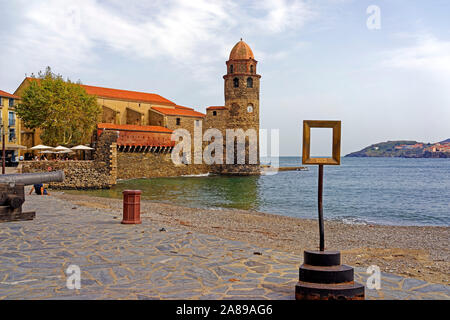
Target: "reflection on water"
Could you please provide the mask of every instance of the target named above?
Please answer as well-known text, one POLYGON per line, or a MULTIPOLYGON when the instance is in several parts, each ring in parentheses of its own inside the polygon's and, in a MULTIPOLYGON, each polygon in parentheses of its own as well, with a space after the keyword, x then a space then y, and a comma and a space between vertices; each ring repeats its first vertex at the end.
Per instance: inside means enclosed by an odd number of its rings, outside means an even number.
POLYGON ((259 208, 258 191, 258 182, 260 178, 256 176, 246 177, 200 176, 198 177, 164 178, 142 179, 127 180, 119 181, 117 185, 108 190, 90 190, 81 192, 96 196, 118 198, 122 198, 122 191, 128 189, 137 189, 142 190, 141 198, 143 199, 169 203, 173 203, 197 207, 215 207, 232 208, 248 210, 256 210, 259 208))
MULTIPOLYGON (((362 222, 403 225, 437 225, 446 226, 450 225, 450 165, 450 159, 411 159, 389 158, 342 158, 342 166, 326 166, 324 172, 324 219, 333 219, 355 223, 362 222)), ((194 207, 221 208, 233 208, 259 211, 303 218, 317 218, 317 166, 309 166, 310 171, 291 171, 269 176, 232 177, 212 176, 141 179, 121 181, 110 190, 72 191, 98 196, 122 198, 122 191, 126 189, 141 189, 143 199, 194 207)), ((280 166, 301 166, 301 159, 293 157, 280 158, 280 166)))

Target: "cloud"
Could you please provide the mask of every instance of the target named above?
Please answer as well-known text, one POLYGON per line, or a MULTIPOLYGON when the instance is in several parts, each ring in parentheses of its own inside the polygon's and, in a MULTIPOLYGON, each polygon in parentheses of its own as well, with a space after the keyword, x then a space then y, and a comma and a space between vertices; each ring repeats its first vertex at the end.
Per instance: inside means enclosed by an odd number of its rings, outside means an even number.
POLYGON ((441 40, 430 34, 421 34, 423 35, 411 36, 406 36, 409 38, 413 38, 414 44, 406 47, 395 49, 384 53, 384 59, 381 64, 386 67, 430 73, 438 77, 450 78, 450 41, 441 40))
POLYGON ((276 34, 284 31, 301 27, 313 14, 304 1, 282 1, 268 0, 242 3, 241 1, 212 1, 206 0, 186 1, 182 0, 147 2, 129 0, 125 2, 116 0, 107 3, 94 0, 67 1, 63 0, 45 0, 47 1, 19 2, 20 24, 11 32, 6 33, 8 48, 0 54, 1 59, 19 59, 27 70, 33 70, 37 66, 51 65, 63 71, 78 68, 88 68, 101 59, 105 51, 117 53, 128 59, 167 59, 172 63, 187 66, 196 65, 190 69, 200 78, 208 71, 212 61, 224 60, 229 50, 230 43, 234 43, 245 31, 246 36, 265 34, 276 34))
POLYGON ((293 1, 289 2, 281 0, 266 0, 264 1, 258 2, 258 6, 267 14, 261 18, 255 18, 259 28, 274 33, 278 33, 288 29, 297 28, 303 26, 306 22, 315 17, 315 14, 311 8, 304 2, 298 1, 293 1))

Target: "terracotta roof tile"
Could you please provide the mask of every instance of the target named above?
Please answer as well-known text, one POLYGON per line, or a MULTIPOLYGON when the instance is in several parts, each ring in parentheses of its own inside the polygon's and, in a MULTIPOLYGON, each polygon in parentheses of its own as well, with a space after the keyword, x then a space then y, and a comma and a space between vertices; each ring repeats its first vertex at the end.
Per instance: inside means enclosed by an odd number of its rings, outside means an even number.
POLYGON ((228 109, 224 106, 211 106, 206 109, 208 110, 221 110, 228 109))
POLYGON ((159 126, 149 126, 129 125, 105 123, 100 123, 98 124, 97 125, 98 129, 106 129, 119 130, 140 131, 153 132, 168 133, 172 133, 173 131, 167 128, 159 126))
POLYGON ((254 56, 252 51, 248 44, 243 41, 242 42, 242 38, 232 49, 230 53, 229 60, 254 59, 254 56))
POLYGON ((129 100, 145 102, 156 103, 168 105, 176 105, 173 102, 157 94, 140 92, 124 90, 107 88, 85 85, 80 85, 85 88, 85 89, 88 94, 95 95, 99 97, 114 98, 124 100, 129 100))
MULTIPOLYGON (((88 94, 103 98, 108 98, 124 100, 130 100, 134 101, 152 103, 166 105, 175 106, 175 103, 157 94, 117 89, 108 88, 86 85, 81 84, 88 94)), ((27 77, 28 80, 37 80, 39 79, 27 77)))
MULTIPOLYGON (((107 88, 93 86, 87 85, 80 85, 85 89, 88 94, 95 95, 101 98, 108 98, 126 100, 138 101, 158 104, 170 106, 175 108, 153 107, 151 108, 163 114, 168 115, 175 115, 195 117, 205 117, 205 114, 196 111, 192 108, 177 105, 173 102, 159 95, 155 94, 124 90, 107 88)), ((39 79, 27 77, 28 80, 37 80, 39 79)))
POLYGON ((205 114, 189 109, 175 108, 174 108, 154 107, 152 107, 152 109, 165 115, 174 116, 180 116, 199 117, 205 117, 205 114))
POLYGON ((182 106, 176 105, 175 108, 180 109, 195 110, 193 108, 182 106))
POLYGON ((16 99, 20 99, 20 97, 6 92, 1 90, 0 91, 0 96, 3 97, 16 99))

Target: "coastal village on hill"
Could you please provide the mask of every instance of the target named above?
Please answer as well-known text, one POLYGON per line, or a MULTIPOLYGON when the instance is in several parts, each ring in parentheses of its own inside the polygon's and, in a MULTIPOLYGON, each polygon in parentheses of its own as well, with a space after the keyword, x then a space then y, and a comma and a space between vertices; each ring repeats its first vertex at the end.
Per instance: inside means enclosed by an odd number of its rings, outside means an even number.
POLYGON ((450 158, 450 138, 443 141, 435 143, 423 143, 415 141, 391 141, 375 144, 365 148, 359 151, 348 154, 346 157, 391 157, 414 158, 450 158))

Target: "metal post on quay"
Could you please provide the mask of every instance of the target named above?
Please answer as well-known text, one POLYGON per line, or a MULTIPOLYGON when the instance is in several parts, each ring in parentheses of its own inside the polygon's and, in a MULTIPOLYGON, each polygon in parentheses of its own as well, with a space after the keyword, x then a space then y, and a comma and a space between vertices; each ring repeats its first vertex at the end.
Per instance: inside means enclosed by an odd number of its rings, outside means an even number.
POLYGON ((141 190, 125 190, 121 193, 123 193, 123 217, 122 224, 141 224, 142 222, 140 216, 140 206, 141 190))
POLYGON ((5 146, 5 128, 3 123, 2 122, 0 126, 2 137, 2 174, 5 174, 5 159, 6 155, 5 146))

